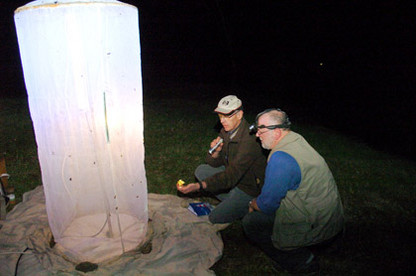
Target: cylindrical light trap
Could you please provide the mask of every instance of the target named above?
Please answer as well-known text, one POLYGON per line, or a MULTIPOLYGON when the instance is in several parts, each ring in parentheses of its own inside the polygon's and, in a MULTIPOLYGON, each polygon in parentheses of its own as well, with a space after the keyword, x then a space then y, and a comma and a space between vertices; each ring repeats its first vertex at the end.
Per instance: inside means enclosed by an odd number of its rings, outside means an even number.
POLYGON ((44 0, 31 2, 15 10, 15 21, 31 116, 34 128, 45 194, 49 224, 58 247, 67 255, 81 261, 99 262, 117 256, 138 246, 146 236, 148 219, 147 204, 147 186, 144 163, 142 86, 138 11, 136 7, 112 0, 89 1, 77 0, 58 1, 44 0))

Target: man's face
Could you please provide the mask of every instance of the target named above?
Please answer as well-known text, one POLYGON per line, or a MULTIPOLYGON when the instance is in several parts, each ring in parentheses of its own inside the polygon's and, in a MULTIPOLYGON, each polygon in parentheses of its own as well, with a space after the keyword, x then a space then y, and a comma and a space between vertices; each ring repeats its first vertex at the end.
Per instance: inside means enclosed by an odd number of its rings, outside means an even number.
POLYGON ((242 110, 238 110, 228 115, 225 115, 218 113, 219 118, 222 125, 226 132, 227 131, 228 132, 233 130, 237 128, 239 125, 243 115, 243 111, 242 110))
MULTIPOLYGON (((276 129, 271 130, 266 128, 262 128, 257 131, 256 135, 260 140, 263 148, 269 150, 271 150, 274 146, 275 140, 274 133, 276 129)), ((260 126, 262 125, 267 126, 271 125, 268 118, 267 114, 258 118, 258 123, 256 123, 260 126)))

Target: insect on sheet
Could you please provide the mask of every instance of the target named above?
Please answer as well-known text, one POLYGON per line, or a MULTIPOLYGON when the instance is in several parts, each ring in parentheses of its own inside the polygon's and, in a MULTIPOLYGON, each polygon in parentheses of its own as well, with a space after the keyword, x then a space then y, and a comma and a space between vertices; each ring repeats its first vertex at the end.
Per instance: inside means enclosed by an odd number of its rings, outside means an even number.
POLYGON ((49 224, 58 247, 68 256, 80 261, 99 262, 117 256, 138 246, 145 237, 148 223, 147 196, 147 186, 144 163, 142 87, 138 12, 136 7, 112 0, 88 1, 54 1, 46 0, 31 2, 15 10, 15 21, 30 111, 37 144, 49 224))

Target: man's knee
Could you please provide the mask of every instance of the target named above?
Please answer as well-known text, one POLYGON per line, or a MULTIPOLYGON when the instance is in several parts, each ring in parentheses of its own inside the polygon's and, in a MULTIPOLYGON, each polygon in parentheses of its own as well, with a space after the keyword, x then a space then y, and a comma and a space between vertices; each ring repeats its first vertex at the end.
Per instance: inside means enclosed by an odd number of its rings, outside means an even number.
POLYGON ((203 181, 205 177, 206 167, 209 165, 203 164, 202 164, 198 166, 195 170, 194 174, 196 178, 200 181, 203 181))
POLYGON ((213 167, 207 164, 200 164, 195 170, 194 174, 196 178, 200 181, 204 181, 205 179, 209 177, 225 170, 225 167, 223 166, 216 168, 213 167))
POLYGON ((206 171, 206 167, 207 168, 210 166, 206 164, 200 164, 195 170, 195 174, 201 173, 201 171, 206 171))
POLYGON ((208 217, 210 222, 214 224, 217 223, 216 216, 211 212, 208 217))
POLYGON ((230 218, 226 217, 220 212, 215 212, 215 208, 214 211, 211 212, 208 217, 209 221, 214 224, 224 223, 228 223, 232 222, 230 218))
POLYGON ((257 224, 256 221, 255 213, 253 212, 249 213, 248 213, 243 217, 242 222, 242 226, 245 233, 248 234, 253 233, 251 232, 255 231, 256 225, 257 224))

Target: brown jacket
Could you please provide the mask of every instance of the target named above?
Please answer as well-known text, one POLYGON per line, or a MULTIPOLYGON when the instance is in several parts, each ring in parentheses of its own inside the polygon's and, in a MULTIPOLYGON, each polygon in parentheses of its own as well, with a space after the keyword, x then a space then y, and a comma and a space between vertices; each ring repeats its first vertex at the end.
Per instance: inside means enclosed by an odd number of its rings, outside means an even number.
POLYGON ((254 197, 258 196, 264 183, 264 179, 266 163, 266 156, 262 148, 255 135, 249 133, 249 125, 245 119, 243 119, 235 136, 231 141, 225 130, 221 128, 220 135, 224 140, 223 147, 218 158, 213 158, 208 154, 206 158, 206 163, 214 167, 225 166, 225 171, 214 175, 206 179, 207 186, 206 190, 212 192, 218 192, 222 190, 228 190, 237 186, 246 193, 254 197))

